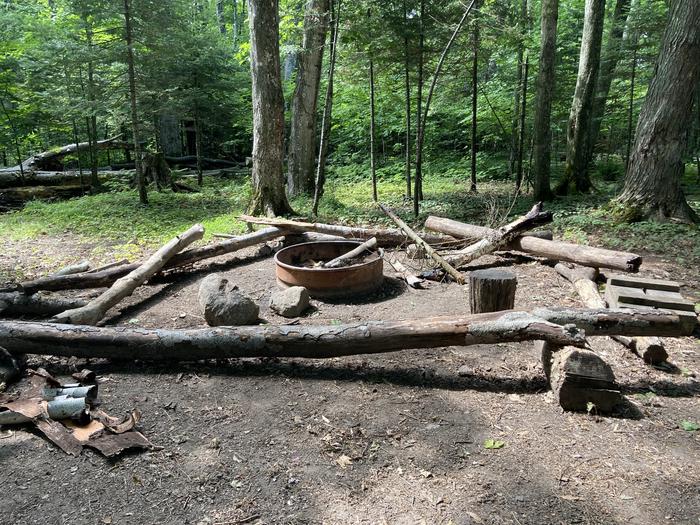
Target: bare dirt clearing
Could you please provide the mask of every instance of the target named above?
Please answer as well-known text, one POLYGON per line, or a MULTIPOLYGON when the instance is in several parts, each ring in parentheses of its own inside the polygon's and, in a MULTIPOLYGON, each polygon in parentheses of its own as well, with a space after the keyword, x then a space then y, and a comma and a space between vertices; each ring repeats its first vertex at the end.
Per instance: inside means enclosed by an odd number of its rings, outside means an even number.
MULTIPOLYGON (((143 433, 163 450, 126 456, 111 462, 89 451, 77 459, 65 455, 43 439, 21 430, 0 434, 0 482, 6 490, 0 518, 1 523, 221 523, 534 523, 697 523, 700 512, 700 434, 680 429, 681 420, 700 421, 700 361, 697 338, 667 339, 672 370, 653 369, 619 345, 606 340, 600 344, 628 401, 617 417, 565 413, 552 401, 534 344, 456 347, 324 360, 271 360, 249 359, 167 366, 136 363, 35 358, 29 361, 63 377, 85 365, 99 373, 102 404, 114 415, 136 407, 143 411, 143 433), (501 449, 485 449, 487 438, 504 442, 501 449)), ((196 300, 199 281, 211 271, 220 271, 261 305, 261 318, 270 323, 290 323, 268 310, 267 303, 276 282, 269 248, 218 259, 196 272, 174 274, 155 285, 140 288, 106 323, 147 327, 184 328, 204 325, 196 300)), ((379 292, 350 304, 311 301, 315 308, 298 323, 331 323, 375 319, 408 319, 469 312, 466 287, 436 283, 419 292, 389 277, 379 292)), ((549 267, 534 263, 509 266, 519 276, 515 307, 581 306, 570 284, 549 267)), ((5 240, 0 271, 5 275, 42 273, 41 257, 61 263, 77 260, 94 248, 67 237, 44 237, 33 253, 5 240)), ((682 293, 698 301, 698 277, 661 259, 646 260, 641 275, 676 279, 691 284, 682 293)), ((485 257, 472 267, 509 263, 496 257, 485 257)), ((384 273, 394 275, 387 263, 384 273)))

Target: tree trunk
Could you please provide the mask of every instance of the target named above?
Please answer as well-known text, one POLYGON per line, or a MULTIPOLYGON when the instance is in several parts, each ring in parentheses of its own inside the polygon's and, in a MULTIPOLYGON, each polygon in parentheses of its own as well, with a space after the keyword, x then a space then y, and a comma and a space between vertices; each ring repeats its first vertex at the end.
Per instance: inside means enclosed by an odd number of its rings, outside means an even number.
POLYGON ((692 126, 694 93, 698 88, 700 74, 700 1, 673 1, 671 5, 668 24, 665 31, 655 73, 650 83, 646 98, 640 114, 636 132, 635 143, 626 175, 624 190, 618 201, 633 210, 631 215, 661 220, 673 218, 689 223, 698 222, 698 216, 687 203, 681 184, 684 168, 683 156, 687 146, 688 130, 692 126))
POLYGON ((252 87, 253 125, 253 157, 252 177, 254 193, 250 208, 253 214, 261 213, 273 216, 292 212, 285 191, 285 179, 283 173, 284 131, 284 103, 281 83, 279 49, 279 23, 278 0, 247 0, 250 31, 250 52, 252 87))
POLYGON ((524 70, 522 77, 522 89, 521 98, 522 104, 520 114, 520 121, 518 145, 517 167, 516 186, 516 192, 519 192, 522 184, 523 176, 523 161, 525 137, 525 120, 526 114, 527 92, 529 69, 529 55, 525 55, 524 70))
POLYGON ((634 108, 635 92, 636 70, 637 64, 638 42, 636 35, 635 35, 633 43, 632 65, 631 72, 630 91, 627 121, 627 142, 625 160, 625 172, 626 174, 629 167, 629 163, 633 138, 633 124, 634 108))
POLYGON ((219 30, 222 35, 225 35, 227 31, 224 15, 224 0, 216 0, 216 11, 217 19, 219 30))
POLYGON ((539 66, 536 85, 533 132, 533 147, 534 199, 544 201, 551 200, 553 196, 550 184, 550 166, 552 133, 551 132, 551 109, 554 90, 555 76, 555 63, 557 28, 559 0, 542 0, 541 25, 541 44, 539 58, 539 66))
POLYGON ((373 200, 377 203, 377 183, 376 172, 375 121, 375 93, 374 70, 374 66, 372 58, 370 56, 369 65, 369 70, 370 76, 369 80, 370 86, 370 163, 373 200))
POLYGON ((425 4, 425 0, 420 0, 419 27, 419 42, 418 49, 416 111, 416 152, 413 200, 414 216, 418 218, 420 202, 423 198, 422 187, 422 178, 423 128, 424 124, 422 116, 422 106, 424 75, 423 72, 424 67, 425 35, 424 28, 425 4))
POLYGON ((129 88, 130 106, 134 147, 134 151, 136 174, 136 180, 141 204, 148 204, 146 183, 141 164, 141 147, 139 137, 139 125, 137 108, 135 72, 133 45, 133 37, 132 22, 130 8, 130 0, 124 0, 125 34, 127 49, 127 61, 129 88))
POLYGON ((312 208, 314 217, 318 212, 318 207, 325 183, 325 175, 326 161, 331 128, 334 76, 336 60, 339 28, 341 0, 335 0, 331 0, 331 16, 333 21, 331 28, 329 53, 330 57, 329 62, 327 82, 321 130, 321 136, 319 142, 319 151, 316 169, 313 204, 312 208))
POLYGON ((584 161, 586 166, 590 167, 597 143, 609 93, 617 64, 622 54, 622 47, 624 27, 629 10, 630 0, 617 0, 610 24, 610 33, 602 55, 592 110, 590 131, 585 138, 586 142, 586 156, 584 161))
POLYGON ((514 307, 515 294, 517 285, 517 278, 513 273, 502 270, 494 269, 487 269, 469 272, 469 290, 470 310, 471 314, 509 310, 514 307))
POLYGON ((409 348, 432 348, 540 339, 556 343, 582 346, 585 341, 579 331, 574 331, 564 325, 574 325, 589 336, 620 335, 646 335, 677 336, 683 333, 677 316, 661 312, 537 308, 530 312, 507 311, 456 317, 437 317, 420 320, 396 321, 368 321, 345 325, 270 325, 182 330, 132 329, 121 327, 92 327, 17 321, 0 321, 0 337, 5 348, 12 354, 26 353, 65 356, 169 361, 251 357, 292 357, 327 358, 347 355, 389 352, 409 348))
POLYGON ((303 40, 299 57, 295 91, 292 100, 290 135, 288 147, 288 159, 287 188, 290 195, 312 194, 314 187, 317 146, 316 139, 317 104, 319 93, 322 64, 328 21, 329 0, 307 0, 305 11, 303 40))
POLYGON ((197 177, 197 184, 201 187, 203 183, 202 166, 202 147, 201 124, 198 107, 195 104, 194 116, 195 138, 196 167, 197 177))
POLYGON ((412 196, 411 177, 411 95, 409 69, 409 40, 407 23, 408 13, 406 4, 406 0, 403 0, 403 11, 404 23, 403 27, 404 33, 404 76, 405 98, 405 119, 406 123, 405 140, 405 152, 404 150, 405 162, 406 198, 410 200, 412 196))
POLYGON ((93 29, 86 16, 84 17, 86 40, 88 47, 88 53, 90 57, 87 62, 87 96, 90 108, 90 116, 88 117, 87 128, 90 146, 91 176, 91 186, 95 187, 99 185, 98 170, 98 156, 95 146, 98 142, 96 108, 96 100, 94 74, 94 65, 92 60, 93 46, 93 29))
POLYGON ((573 184, 577 192, 587 192, 592 188, 587 162, 587 137, 591 129, 591 122, 599 68, 605 9, 605 0, 586 0, 585 5, 584 22, 576 87, 574 94, 567 127, 567 151, 564 177, 555 190, 559 194, 567 194, 573 184))
MULTIPOLYGON (((622 270, 628 272, 637 272, 642 262, 642 258, 637 254, 608 250, 558 241, 552 241, 531 236, 522 236, 511 241, 508 248, 555 260, 571 262, 585 266, 609 268, 622 270)), ((426 228, 460 238, 475 239, 481 239, 495 234, 496 230, 468 224, 444 218, 429 216, 424 224, 426 228)))
POLYGON ((116 305, 123 299, 131 295, 136 288, 162 269, 171 258, 191 243, 202 238, 204 234, 204 229, 201 225, 196 224, 185 232, 171 240, 157 251, 141 265, 125 276, 116 281, 109 289, 86 305, 73 309, 67 310, 55 316, 54 320, 74 324, 83 324, 94 325, 101 320, 109 309, 116 305))
MULTIPOLYGON (((477 129, 478 75, 478 54, 480 42, 479 31, 479 19, 475 16, 473 30, 473 49, 471 79, 472 96, 471 97, 471 154, 470 193, 477 193, 477 182, 476 178, 477 160, 477 129)), ((479 8, 478 1, 475 7, 479 8)))

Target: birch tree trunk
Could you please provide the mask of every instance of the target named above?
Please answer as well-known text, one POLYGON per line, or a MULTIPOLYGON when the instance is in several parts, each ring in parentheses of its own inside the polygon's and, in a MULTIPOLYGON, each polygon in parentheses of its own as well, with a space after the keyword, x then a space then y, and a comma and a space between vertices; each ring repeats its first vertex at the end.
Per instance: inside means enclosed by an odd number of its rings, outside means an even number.
POLYGON ((618 201, 629 208, 628 218, 634 219, 644 217, 660 220, 673 218, 689 223, 698 222, 698 216, 688 204, 681 186, 681 179, 684 172, 684 155, 693 118, 692 110, 695 92, 698 88, 700 77, 700 2, 675 0, 671 4, 667 26, 663 38, 654 76, 651 81, 637 124, 635 142, 627 170, 623 192, 618 201))
POLYGON ((605 0, 586 0, 585 7, 583 33, 581 45, 577 81, 571 107, 567 129, 567 151, 564 177, 556 189, 557 194, 567 194, 573 184, 577 192, 587 192, 592 188, 587 163, 587 137, 591 128, 591 122, 599 68, 605 9, 605 0))
POLYGON ((534 200, 551 200, 553 196, 550 184, 551 132, 550 124, 555 75, 554 65, 555 59, 559 0, 542 0, 541 23, 541 42, 538 73, 536 82, 533 139, 534 200))
POLYGON ((319 93, 323 54, 328 22, 329 0, 307 0, 306 7, 302 47, 299 57, 295 91, 292 101, 290 135, 288 149, 288 159, 287 188, 290 195, 311 194, 314 188, 317 146, 316 139, 317 104, 319 93))
POLYGON ((252 178, 254 193, 250 209, 255 214, 278 215, 293 212, 286 196, 283 169, 284 131, 284 104, 282 91, 279 50, 279 23, 278 0, 247 0, 250 32, 250 51, 252 86, 253 126, 252 178))

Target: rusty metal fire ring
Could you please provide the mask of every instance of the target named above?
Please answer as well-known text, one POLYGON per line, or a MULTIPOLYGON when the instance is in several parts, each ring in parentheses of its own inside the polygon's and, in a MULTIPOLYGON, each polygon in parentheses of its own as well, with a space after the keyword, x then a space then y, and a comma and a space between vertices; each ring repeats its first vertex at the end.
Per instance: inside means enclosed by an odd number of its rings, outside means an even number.
POLYGON ((338 268, 310 268, 297 265, 309 260, 327 261, 346 253, 362 243, 354 241, 321 241, 297 244, 282 249, 275 255, 276 275, 278 284, 283 287, 302 286, 306 288, 311 296, 317 298, 341 298, 367 294, 378 288, 383 283, 383 260, 376 252, 367 257, 360 263, 338 268))

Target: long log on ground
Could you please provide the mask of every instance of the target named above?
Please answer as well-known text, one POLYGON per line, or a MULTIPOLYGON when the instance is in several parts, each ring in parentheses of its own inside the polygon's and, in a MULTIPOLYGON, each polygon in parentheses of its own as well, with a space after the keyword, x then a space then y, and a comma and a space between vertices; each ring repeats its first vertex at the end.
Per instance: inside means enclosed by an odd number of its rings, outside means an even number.
POLYGON ((401 219, 391 210, 379 202, 380 209, 399 226, 414 243, 418 246, 453 278, 458 284, 465 284, 465 277, 459 272, 448 262, 444 259, 423 239, 417 234, 401 219))
MULTIPOLYGON (((600 294, 595 280, 598 274, 597 269, 585 267, 577 267, 564 263, 559 263, 554 267, 557 272, 571 282, 585 305, 590 308, 605 308, 607 304, 600 294)), ((629 338, 622 336, 612 336, 611 338, 618 342, 650 364, 658 364, 667 360, 668 354, 661 339, 657 337, 649 337, 629 338)))
POLYGON ((58 276, 63 275, 68 275, 80 273, 88 271, 90 268, 90 261, 85 260, 78 263, 66 266, 62 268, 53 274, 58 276))
POLYGON ((664 313, 603 310, 538 308, 531 312, 507 311, 456 317, 439 317, 420 320, 396 321, 374 321, 342 325, 269 325, 181 330, 157 330, 133 328, 80 326, 18 321, 0 321, 0 340, 5 348, 13 354, 23 353, 62 356, 113 358, 165 361, 195 360, 212 358, 281 357, 327 358, 347 355, 380 353, 412 348, 427 348, 533 340, 547 340, 553 344, 582 345, 581 333, 571 325, 577 326, 589 335, 632 334, 678 335, 682 327, 678 315, 664 313))
POLYGON ((506 246, 523 232, 543 224, 551 222, 553 217, 551 212, 543 212, 541 202, 535 204, 527 214, 489 233, 483 238, 475 243, 451 255, 447 259, 450 263, 457 267, 465 265, 475 260, 484 255, 489 254, 501 248, 506 246))
MULTIPOLYGON (((98 272, 88 272, 60 277, 50 276, 21 283, 20 287, 28 294, 41 290, 60 290, 94 288, 109 286, 121 277, 138 268, 142 263, 132 263, 114 267, 98 272)), ((191 249, 178 254, 165 264, 164 269, 170 269, 189 265, 202 260, 231 253, 244 248, 272 240, 285 234, 283 230, 271 227, 223 241, 191 249)))
POLYGON ((0 293, 0 316, 6 317, 11 316, 33 315, 42 316, 52 316, 66 310, 81 307, 88 303, 85 300, 43 296, 39 294, 29 295, 19 292, 13 292, 9 293, 0 293))
MULTIPOLYGON (((81 180, 84 186, 89 186, 90 180, 90 176, 89 172, 84 172, 81 178, 80 172, 75 170, 55 171, 26 171, 23 177, 20 172, 9 169, 5 171, 0 171, 0 189, 4 189, 7 193, 11 189, 18 195, 22 193, 29 193, 29 188, 46 187, 45 193, 51 188, 55 188, 54 192, 63 189, 66 192, 71 188, 81 188, 81 180)), ((133 171, 99 170, 98 175, 99 180, 103 182, 116 177, 130 178, 133 174, 133 171)), ((34 191, 38 194, 38 189, 34 191)))
MULTIPOLYGON (((302 222, 276 218, 262 218, 245 215, 240 215, 239 220, 253 224, 259 224, 278 227, 288 231, 301 233, 312 232, 339 236, 350 239, 365 240, 376 237, 380 247, 392 247, 404 245, 410 240, 406 233, 399 229, 369 228, 347 226, 330 224, 302 222)), ((430 233, 420 235, 426 242, 432 245, 439 245, 443 244, 450 245, 461 243, 452 237, 430 233)))
MULTIPOLYGON (((629 272, 637 272, 642 262, 642 257, 637 254, 610 250, 557 241, 551 241, 529 236, 523 236, 515 239, 508 245, 507 249, 516 250, 551 259, 570 262, 586 266, 617 269, 629 272)), ((426 228, 460 238, 478 239, 483 238, 484 228, 444 218, 429 216, 425 223, 426 228)))
POLYGON ((372 238, 364 242, 355 248, 327 262, 322 264, 322 267, 327 268, 336 268, 348 264, 349 261, 363 254, 367 251, 371 252, 376 250, 377 245, 377 241, 375 237, 372 238))
POLYGON ((131 295, 135 289, 163 268, 167 261, 190 244, 202 238, 204 234, 204 229, 200 224, 196 224, 164 245, 139 267, 117 281, 105 292, 82 307, 67 310, 54 317, 56 321, 74 324, 83 324, 94 325, 102 319, 108 310, 116 305, 123 299, 131 295))

